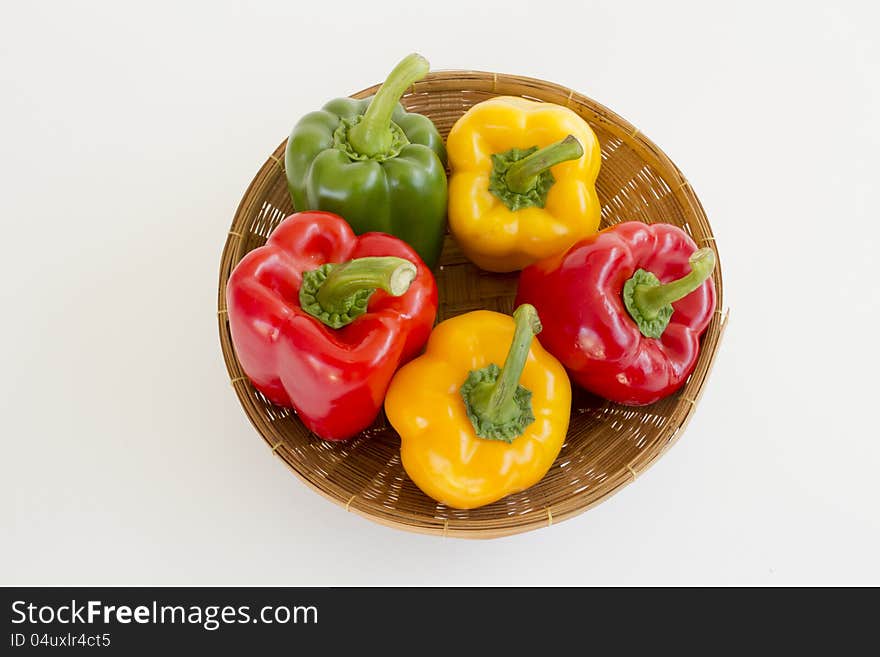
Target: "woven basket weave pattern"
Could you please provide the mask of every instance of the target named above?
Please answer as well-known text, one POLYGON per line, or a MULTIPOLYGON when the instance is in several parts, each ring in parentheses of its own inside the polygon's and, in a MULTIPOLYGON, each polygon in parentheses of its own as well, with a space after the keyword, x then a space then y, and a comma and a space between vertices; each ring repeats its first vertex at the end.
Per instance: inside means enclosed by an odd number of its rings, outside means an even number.
MULTIPOLYGON (((234 355, 225 310, 225 284, 233 268, 246 253, 263 244, 276 225, 293 211, 283 170, 285 142, 276 149, 249 187, 237 211, 223 251, 218 298, 218 316, 221 344, 232 384, 247 415, 274 452, 313 489, 350 510, 387 525, 420 532, 476 538, 489 538, 523 532, 567 519, 600 502, 636 478, 674 442, 692 414, 713 361, 726 319, 717 311, 702 340, 702 351, 694 373, 679 393, 645 408, 632 408, 614 404, 575 389, 569 434, 558 458, 543 480, 529 489, 482 508, 464 511, 447 508, 424 495, 407 477, 400 463, 399 439, 382 415, 364 434, 344 443, 328 443, 310 434, 291 411, 273 405, 251 386, 234 355)), ((560 86, 524 77, 468 71, 435 72, 411 88, 401 101, 408 110, 424 114, 432 119, 445 138, 455 121, 474 104, 496 95, 516 95, 570 107, 588 121, 600 140, 603 161, 596 187, 602 206, 602 228, 627 220, 673 223, 688 232, 700 246, 716 246, 705 213, 685 178, 661 151, 631 125, 594 101, 560 86)), ((517 274, 487 274, 469 263, 448 235, 436 276, 440 294, 439 320, 482 308, 512 313, 517 274)), ((724 307, 720 261, 714 273, 719 309, 724 307)), ((377 86, 354 95, 361 98, 376 92, 377 86)))

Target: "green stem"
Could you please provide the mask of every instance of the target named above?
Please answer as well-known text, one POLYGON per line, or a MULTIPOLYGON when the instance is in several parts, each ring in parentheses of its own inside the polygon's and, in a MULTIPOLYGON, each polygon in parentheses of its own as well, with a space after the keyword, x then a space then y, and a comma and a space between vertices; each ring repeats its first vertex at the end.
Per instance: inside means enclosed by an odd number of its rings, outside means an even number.
POLYGON ((400 296, 408 290, 417 273, 416 266, 407 259, 388 257, 363 257, 341 264, 325 264, 315 270, 304 272, 300 293, 300 305, 304 310, 332 328, 341 328, 365 312, 369 299, 378 288, 394 296, 400 296))
POLYGON ((622 293, 624 304, 644 337, 657 338, 661 337, 669 322, 674 310, 671 304, 687 296, 703 284, 713 271, 716 260, 714 251, 709 247, 696 250, 688 260, 692 270, 681 278, 662 285, 655 275, 639 268, 624 285, 622 293))
POLYGON ((525 430, 535 419, 531 407, 531 392, 519 385, 520 380, 530 349, 533 338, 541 331, 541 324, 536 310, 531 304, 521 304, 514 313, 515 332, 502 369, 493 363, 484 368, 470 372, 460 391, 464 400, 468 416, 478 437, 511 442, 525 430))
POLYGON ((324 308, 332 312, 338 312, 345 308, 349 299, 359 291, 381 289, 394 296, 399 296, 406 292, 416 273, 416 267, 407 260, 396 257, 365 257, 350 261, 334 268, 318 290, 317 299, 324 308))
POLYGON ((634 300, 643 315, 650 319, 657 317, 663 307, 683 298, 698 288, 710 276, 715 264, 715 258, 714 251, 707 247, 694 252, 689 260, 691 271, 683 277, 665 284, 655 286, 645 285, 636 285, 634 292, 634 300))
POLYGON ((513 399, 516 390, 529 352, 532 340, 541 330, 541 324, 536 310, 531 304, 523 304, 516 309, 513 315, 515 322, 515 331, 511 345, 500 374, 494 385, 483 412, 485 417, 494 421, 505 421, 515 414, 513 399))
POLYGON ((400 99, 408 87, 425 76, 430 68, 426 59, 420 55, 413 53, 404 58, 392 71, 372 100, 362 119, 349 130, 348 140, 353 149, 361 155, 372 157, 386 152, 392 147, 393 137, 390 127, 392 114, 400 99))
POLYGON ((583 155, 584 151, 579 141, 572 135, 568 135, 563 139, 542 148, 524 158, 513 163, 508 169, 505 176, 505 181, 509 189, 515 193, 524 194, 535 187, 539 175, 559 163, 579 158, 583 155))

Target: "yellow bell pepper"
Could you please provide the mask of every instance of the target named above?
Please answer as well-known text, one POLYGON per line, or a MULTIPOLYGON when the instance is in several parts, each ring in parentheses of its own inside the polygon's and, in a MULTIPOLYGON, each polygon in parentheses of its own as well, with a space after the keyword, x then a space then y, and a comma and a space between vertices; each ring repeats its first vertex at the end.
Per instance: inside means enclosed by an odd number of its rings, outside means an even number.
POLYGON ((600 205, 595 187, 601 159, 598 139, 586 122, 573 111, 562 106, 514 97, 496 97, 471 107, 454 125, 446 142, 450 168, 448 217, 451 231, 467 257, 482 269, 498 272, 519 270, 537 260, 563 252, 575 242, 597 231, 600 219, 600 205))
POLYGON ((441 322, 432 333, 425 353, 399 370, 391 382, 385 401, 386 416, 401 438, 401 460, 408 475, 423 492, 447 506, 464 509, 485 505, 534 485, 546 474, 562 447, 570 419, 571 387, 563 366, 533 338, 541 329, 535 307, 524 303, 512 316, 490 311, 475 311, 441 322))

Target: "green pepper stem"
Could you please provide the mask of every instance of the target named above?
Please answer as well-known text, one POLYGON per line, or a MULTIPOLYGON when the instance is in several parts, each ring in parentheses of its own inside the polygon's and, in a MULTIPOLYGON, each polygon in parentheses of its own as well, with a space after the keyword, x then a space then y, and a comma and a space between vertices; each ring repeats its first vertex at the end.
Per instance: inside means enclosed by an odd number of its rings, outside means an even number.
POLYGON ((475 392, 471 400, 474 413, 485 422, 501 424, 509 421, 521 412, 514 399, 530 348, 533 339, 541 330, 541 323, 535 308, 529 304, 522 304, 514 311, 515 329, 513 339, 500 374, 495 382, 475 392))
POLYGON ((715 265, 715 254, 711 248, 706 247, 693 252, 689 260, 691 271, 681 278, 662 285, 636 285, 633 291, 633 300, 642 315, 647 319, 656 318, 664 307, 683 298, 695 290, 710 276, 715 265))
POLYGON ((360 291, 380 289, 394 296, 399 296, 405 293, 416 276, 416 267, 409 261, 401 258, 390 257, 365 257, 356 259, 334 267, 318 290, 316 296, 318 302, 324 310, 330 313, 342 313, 347 311, 351 304, 350 300, 360 291))
POLYGON ((542 148, 524 158, 513 163, 506 172, 505 181, 509 189, 516 193, 525 194, 535 186, 537 178, 541 173, 562 162, 580 158, 584 153, 582 145, 573 135, 568 135, 563 139, 542 148))
POLYGON ((392 114, 400 99, 408 87, 425 76, 429 69, 429 62, 419 54, 413 53, 404 58, 392 71, 372 100, 362 120, 349 129, 348 139, 351 146, 359 154, 370 157, 385 153, 391 148, 393 137, 390 128, 392 114))

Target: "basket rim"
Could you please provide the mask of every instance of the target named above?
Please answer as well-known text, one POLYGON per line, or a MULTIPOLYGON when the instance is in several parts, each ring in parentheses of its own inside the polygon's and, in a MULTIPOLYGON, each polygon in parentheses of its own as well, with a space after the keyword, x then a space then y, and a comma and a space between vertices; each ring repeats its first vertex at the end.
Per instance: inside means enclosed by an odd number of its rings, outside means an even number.
MULTIPOLYGON (((650 155, 648 163, 667 184, 675 195, 685 201, 690 215, 705 225, 707 235, 704 239, 715 250, 718 261, 713 274, 717 293, 716 312, 705 334, 715 329, 717 336, 713 350, 701 349, 697 365, 705 359, 706 373, 694 394, 684 395, 688 383, 681 389, 675 411, 680 417, 672 433, 659 448, 648 450, 647 459, 636 459, 615 477, 609 476, 607 488, 590 503, 578 504, 576 499, 587 496, 582 492, 571 496, 566 500, 567 508, 556 513, 549 507, 545 507, 546 515, 539 515, 527 521, 515 523, 493 519, 490 527, 456 527, 456 519, 429 518, 423 515, 395 510, 394 518, 376 513, 365 504, 359 503, 357 494, 346 499, 320 487, 280 453, 283 441, 273 445, 258 425, 254 414, 259 410, 249 392, 249 385, 232 346, 225 306, 226 281, 239 260, 244 256, 244 238, 238 227, 249 214, 248 210, 275 173, 276 167, 282 171, 287 139, 283 140, 264 163, 247 187, 237 207, 224 244, 220 263, 217 312, 220 342, 230 382, 249 421, 270 448, 298 478, 313 491, 346 510, 385 526, 421 534, 477 539, 505 537, 560 523, 579 515, 605 501, 628 485, 649 468, 677 441, 691 420, 702 395, 728 322, 729 309, 724 311, 721 258, 705 210, 692 187, 681 171, 662 150, 632 124, 612 110, 588 97, 567 87, 537 78, 467 69, 434 70, 423 79, 410 86, 405 95, 430 94, 430 84, 440 82, 455 82, 461 91, 479 91, 502 95, 516 95, 543 100, 523 93, 503 93, 510 85, 525 85, 549 94, 555 93, 565 99, 564 106, 574 109, 580 105, 596 115, 601 126, 605 130, 641 146, 642 155, 650 155), (675 178, 668 181, 668 173, 675 178)), ((376 84, 352 94, 351 98, 362 98, 376 92, 380 85, 376 84)))

